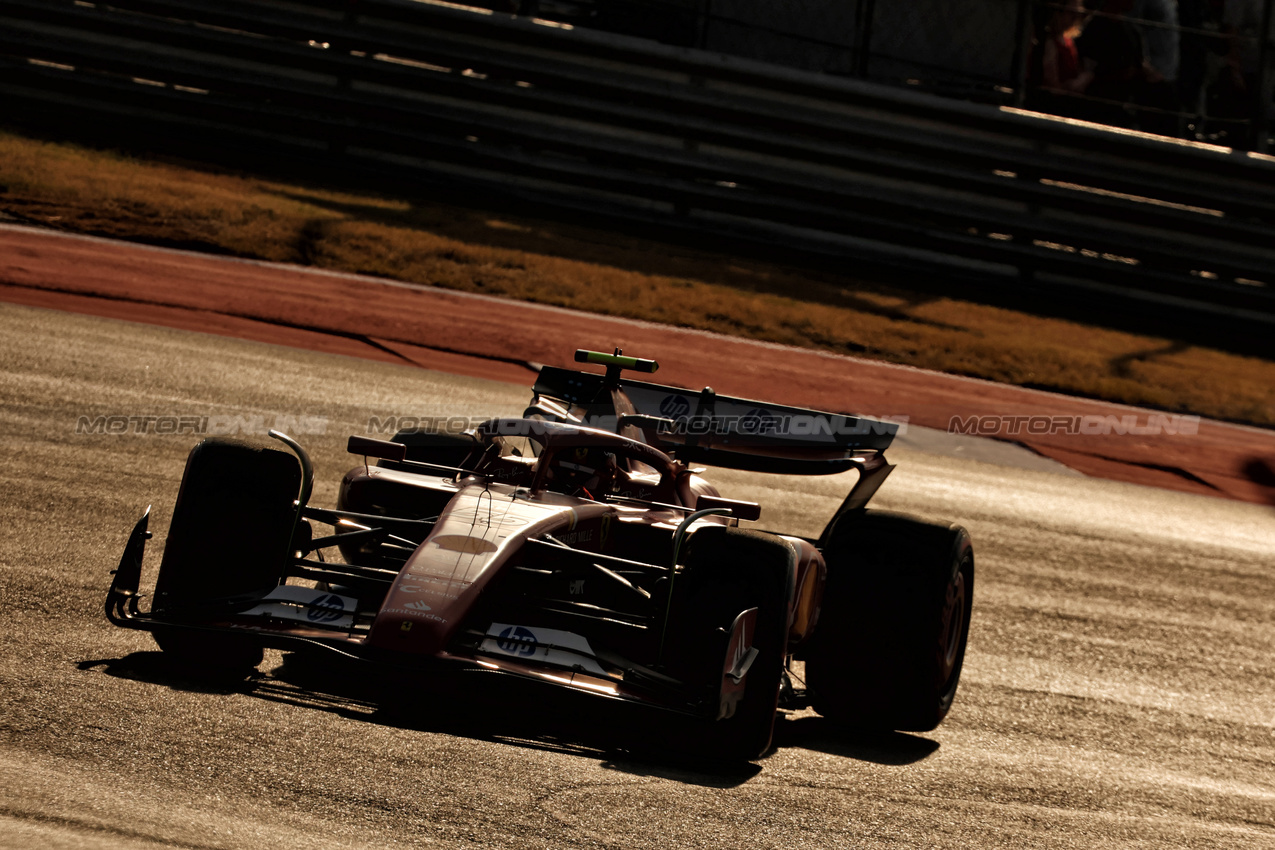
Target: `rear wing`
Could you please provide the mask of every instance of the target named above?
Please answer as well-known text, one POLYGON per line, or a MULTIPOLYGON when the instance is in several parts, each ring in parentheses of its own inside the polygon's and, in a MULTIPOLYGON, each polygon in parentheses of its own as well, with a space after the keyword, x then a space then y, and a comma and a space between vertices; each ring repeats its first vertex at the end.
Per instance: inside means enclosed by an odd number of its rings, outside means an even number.
POLYGON ((898 430, 898 424, 868 417, 831 413, 720 395, 709 388, 697 392, 675 387, 554 367, 544 366, 533 388, 537 401, 543 396, 585 409, 581 424, 616 432, 633 427, 640 429, 646 442, 685 462, 784 474, 831 474, 862 466, 864 461, 888 448, 898 430), (616 401, 616 389, 629 402, 616 401))

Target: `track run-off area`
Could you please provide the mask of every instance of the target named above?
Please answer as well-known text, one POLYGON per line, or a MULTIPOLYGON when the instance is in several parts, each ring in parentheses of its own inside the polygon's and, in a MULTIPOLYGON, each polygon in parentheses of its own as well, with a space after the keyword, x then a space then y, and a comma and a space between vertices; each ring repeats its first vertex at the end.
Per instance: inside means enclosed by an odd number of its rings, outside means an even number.
MULTIPOLYGON (((536 351, 520 351, 477 311, 468 317, 490 358, 393 342, 393 335, 339 336, 302 321, 281 324, 160 304, 226 336, 8 303, 0 305, 0 509, 7 523, 0 547, 0 601, 7 615, 0 665, 0 847, 777 847, 1275 847, 1275 513, 1271 506, 977 459, 973 448, 916 437, 890 452, 898 467, 873 505, 966 524, 978 553, 974 619, 963 679, 952 714, 933 734, 855 735, 831 728, 810 711, 780 718, 775 753, 748 769, 713 773, 660 754, 657 739, 637 748, 605 706, 563 717, 516 698, 477 707, 425 688, 416 711, 386 713, 336 669, 312 670, 270 651, 256 678, 233 685, 194 680, 166 663, 148 635, 114 629, 101 614, 105 591, 133 521, 154 504, 144 586, 152 582, 193 433, 97 432, 81 423, 114 416, 225 423, 244 431, 289 422, 317 464, 315 504, 332 505, 340 475, 360 461, 344 453, 345 438, 384 418, 515 415, 528 399, 532 372, 518 361, 566 360, 574 347, 606 347, 597 326, 574 336, 558 317, 536 351)), ((724 495, 762 502, 761 528, 815 534, 850 486, 848 476, 797 479, 715 472, 724 495)), ((660 378, 744 395, 729 374, 753 370, 725 352, 694 367, 722 377, 701 379, 665 348, 660 378)), ((61 295, 113 303, 124 318, 144 301, 71 292, 61 295)))

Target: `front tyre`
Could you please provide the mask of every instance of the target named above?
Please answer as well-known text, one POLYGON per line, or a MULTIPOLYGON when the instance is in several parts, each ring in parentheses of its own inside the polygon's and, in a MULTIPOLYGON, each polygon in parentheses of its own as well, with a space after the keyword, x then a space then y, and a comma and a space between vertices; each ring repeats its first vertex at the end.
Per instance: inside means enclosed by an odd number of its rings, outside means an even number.
POLYGON ((152 614, 172 625, 158 627, 152 632, 161 649, 193 670, 207 672, 248 671, 262 661, 262 646, 250 636, 223 632, 209 624, 234 609, 235 601, 280 585, 292 556, 292 537, 302 471, 296 459, 286 452, 218 439, 202 440, 189 454, 157 580, 152 614))
POLYGON ((939 726, 951 708, 959 682, 969 632, 974 580, 974 556, 968 531, 959 526, 927 522, 901 514, 868 511, 839 523, 824 553, 829 571, 820 621, 807 652, 807 683, 815 710, 835 722, 854 728, 929 731, 939 726))
POLYGON ((691 748, 694 754, 712 762, 739 762, 760 759, 770 748, 787 651, 788 613, 797 554, 789 544, 774 535, 719 526, 699 529, 688 542, 681 583, 676 591, 674 621, 670 625, 671 646, 665 651, 678 656, 669 663, 678 676, 700 691, 709 714, 717 714, 724 681, 723 671, 732 624, 741 612, 757 609, 752 645, 758 652, 745 677, 743 695, 733 706, 730 716, 693 724, 691 748))

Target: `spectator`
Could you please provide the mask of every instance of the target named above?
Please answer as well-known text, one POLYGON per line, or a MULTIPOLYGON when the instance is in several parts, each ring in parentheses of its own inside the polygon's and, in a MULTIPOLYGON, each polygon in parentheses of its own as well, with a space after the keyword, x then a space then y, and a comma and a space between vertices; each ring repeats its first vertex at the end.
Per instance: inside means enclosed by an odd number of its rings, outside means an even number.
MULTIPOLYGON (((1222 59, 1208 87, 1206 109, 1209 119, 1207 139, 1239 147, 1245 147, 1249 141, 1249 126, 1255 114, 1259 95, 1256 89, 1260 75, 1261 43, 1260 33, 1266 0, 1225 0, 1220 15, 1220 29, 1225 47, 1222 59)), ((1269 116, 1270 106, 1268 102, 1265 107, 1269 116)))
POLYGON ((1193 118, 1197 135, 1202 129, 1202 116, 1205 111, 1203 96, 1208 73, 1210 56, 1226 49, 1221 39, 1213 34, 1217 27, 1212 0, 1178 0, 1179 21, 1183 29, 1180 40, 1180 57, 1178 83, 1179 91, 1179 101, 1193 118))
POLYGON ((1082 94, 1093 79, 1093 71, 1082 67, 1075 38, 1080 35, 1084 27, 1086 14, 1082 0, 1069 0, 1054 11, 1047 27, 1042 51, 1041 72, 1041 85, 1047 90, 1056 94, 1082 94))
MULTIPOLYGON (((1086 91, 1091 96, 1092 120, 1167 135, 1177 135, 1179 131, 1178 103, 1175 86, 1167 81, 1163 73, 1152 65, 1140 30, 1130 17, 1136 6, 1150 12, 1152 4, 1143 0, 1099 0, 1095 16, 1088 24, 1078 44, 1082 60, 1092 63, 1095 78, 1086 91)), ((1166 0, 1156 0, 1158 8, 1151 12, 1167 18, 1166 0)), ((1176 75, 1178 62, 1175 56, 1164 60, 1176 75)))
POLYGON ((1093 79, 1092 68, 1085 67, 1081 60, 1075 39, 1083 30, 1087 15, 1082 0, 1062 0, 1050 13, 1034 49, 1029 81, 1031 92, 1029 106, 1039 111, 1075 117, 1084 117, 1084 104, 1079 99, 1093 79))
POLYGON ((1146 60, 1160 78, 1174 84, 1179 78, 1180 58, 1179 5, 1178 0, 1135 0, 1129 16, 1138 21, 1136 25, 1146 48, 1146 60))
POLYGON ((1092 120, 1117 126, 1134 127, 1132 112, 1124 107, 1132 101, 1135 85, 1145 75, 1146 61, 1145 52, 1140 33, 1125 17, 1132 7, 1135 0, 1097 0, 1094 14, 1077 42, 1081 60, 1093 68, 1093 80, 1087 88, 1087 94, 1096 99, 1090 105, 1092 120))
POLYGON ((1139 113, 1139 128, 1150 132, 1175 136, 1181 135, 1184 129, 1177 83, 1180 69, 1180 37, 1178 17, 1178 0, 1134 0, 1129 14, 1139 32, 1145 47, 1144 67, 1142 77, 1134 86, 1134 101, 1144 108, 1139 113))
POLYGON ((1242 90, 1251 90, 1256 78, 1260 59, 1260 31, 1264 9, 1264 0, 1225 0, 1222 14, 1222 30, 1228 38, 1229 50, 1225 60, 1227 72, 1236 86, 1242 90))

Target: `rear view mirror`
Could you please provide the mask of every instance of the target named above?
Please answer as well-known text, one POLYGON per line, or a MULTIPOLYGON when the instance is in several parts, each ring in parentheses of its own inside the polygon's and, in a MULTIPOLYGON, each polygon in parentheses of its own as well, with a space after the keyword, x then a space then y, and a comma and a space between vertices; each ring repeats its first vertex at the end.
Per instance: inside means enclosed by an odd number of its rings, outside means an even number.
POLYGON ((347 451, 352 454, 392 461, 403 462, 406 458, 407 448, 406 444, 372 438, 356 436, 350 436, 347 445, 347 451))
POLYGON ((725 508, 730 510, 731 516, 741 520, 754 521, 759 519, 761 511, 760 505, 754 502, 740 501, 705 495, 700 495, 696 501, 695 507, 696 511, 713 508, 725 508))

